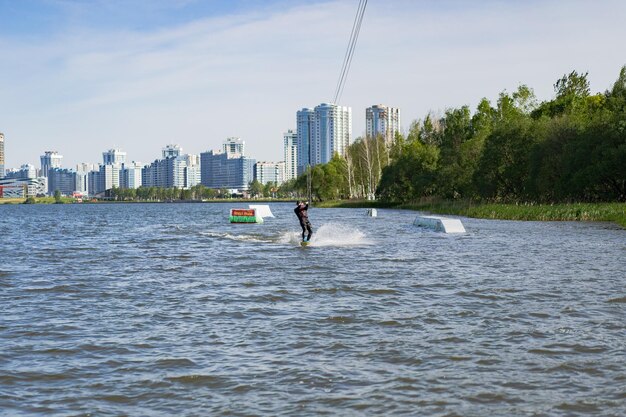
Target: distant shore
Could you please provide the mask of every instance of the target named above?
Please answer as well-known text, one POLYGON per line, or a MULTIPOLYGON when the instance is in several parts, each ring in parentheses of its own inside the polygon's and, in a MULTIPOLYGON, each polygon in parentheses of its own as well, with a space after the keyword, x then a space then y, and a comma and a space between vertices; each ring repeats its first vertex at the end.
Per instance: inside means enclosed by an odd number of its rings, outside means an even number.
POLYGON ((375 201, 359 200, 341 200, 316 203, 315 207, 332 208, 389 208, 404 209, 441 214, 456 215, 475 218, 509 220, 544 221, 603 221, 614 222, 626 229, 626 203, 581 203, 559 204, 505 204, 477 203, 465 201, 430 201, 402 204, 392 204, 375 201))
MULTIPOLYGON (((400 204, 395 204, 378 201, 358 200, 331 200, 320 202, 315 202, 313 207, 322 208, 390 208, 429 212, 436 214, 443 214, 488 219, 536 221, 591 221, 614 222, 626 229, 626 203, 586 203, 540 204, 522 203, 518 204, 488 203, 478 203, 466 201, 428 201, 400 204)), ((204 201, 196 200, 186 201, 182 200, 162 201, 153 200, 119 201, 103 200, 91 201, 87 200, 80 204, 151 203, 239 203, 246 204, 291 202, 295 199, 213 199, 204 201)), ((55 204, 54 197, 39 197, 34 200, 34 204, 55 204)), ((24 204, 25 200, 21 198, 0 199, 0 204, 24 204)), ((77 204, 73 198, 63 197, 61 201, 64 204, 77 204)))
POLYGON ((0 205, 35 204, 115 204, 124 203, 128 204, 145 203, 237 203, 248 204, 288 202, 292 202, 296 199, 270 198, 247 199, 243 198, 217 199, 195 200, 114 200, 98 199, 94 200, 86 199, 79 201, 70 197, 61 197, 60 203, 57 203, 53 197, 37 197, 28 202, 23 198, 0 198, 0 205))

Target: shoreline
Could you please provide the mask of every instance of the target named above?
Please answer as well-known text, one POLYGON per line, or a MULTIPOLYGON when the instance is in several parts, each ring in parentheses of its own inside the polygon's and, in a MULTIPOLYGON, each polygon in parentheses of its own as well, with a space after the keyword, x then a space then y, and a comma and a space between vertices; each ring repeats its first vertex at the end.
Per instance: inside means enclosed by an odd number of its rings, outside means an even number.
MULTIPOLYGON (((388 203, 379 201, 359 200, 332 200, 334 201, 315 202, 312 207, 321 208, 381 208, 398 209, 427 212, 435 214, 448 215, 497 220, 542 221, 583 221, 614 222, 626 230, 626 203, 571 203, 549 204, 520 203, 516 204, 494 203, 478 203, 467 201, 454 201, 438 200, 407 203, 388 203)), ((292 202, 296 199, 237 199, 185 200, 158 201, 154 200, 130 201, 119 201, 105 200, 77 202, 70 198, 63 198, 62 204, 146 204, 209 203, 238 203, 247 204, 292 202)), ((0 205, 12 205, 25 204, 25 199, 0 199, 0 205)), ((36 198, 34 204, 38 205, 57 204, 52 197, 36 198)))
POLYGON ((455 215, 466 217, 499 220, 540 221, 585 221, 614 222, 626 230, 626 203, 573 203, 551 204, 530 204, 477 203, 465 201, 432 201, 398 204, 385 203, 376 201, 358 200, 341 200, 316 203, 314 207, 327 208, 387 208, 429 212, 434 214, 455 215))

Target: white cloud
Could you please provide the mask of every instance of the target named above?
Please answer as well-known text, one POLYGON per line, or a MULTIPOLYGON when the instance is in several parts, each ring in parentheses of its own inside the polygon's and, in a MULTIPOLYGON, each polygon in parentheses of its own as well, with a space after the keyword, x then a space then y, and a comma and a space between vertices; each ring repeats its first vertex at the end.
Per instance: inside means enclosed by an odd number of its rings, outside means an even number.
MULTIPOLYGON (((148 32, 71 29, 48 39, 0 40, 4 59, 0 82, 3 99, 0 103, 0 130, 6 134, 8 166, 37 161, 44 149, 55 148, 65 155, 66 167, 80 161, 99 161, 103 150, 115 146, 125 149, 131 159, 147 162, 159 156, 161 147, 170 142, 180 143, 186 151, 197 153, 218 146, 226 136, 240 136, 246 140, 248 153, 260 160, 281 160, 282 131, 295 126, 295 111, 331 100, 356 9, 356 2, 334 2, 210 18, 148 32)), ((533 87, 540 99, 550 98, 552 83, 561 75, 572 70, 589 71, 593 90, 605 90, 614 80, 623 62, 626 30, 619 20, 626 8, 621 2, 569 2, 566 8, 559 2, 491 2, 468 6, 464 3, 370 2, 341 104, 353 106, 353 136, 364 132, 364 108, 376 102, 401 107, 405 126, 430 110, 466 104, 474 106, 483 95, 494 100, 502 89, 514 90, 521 82, 533 87)))

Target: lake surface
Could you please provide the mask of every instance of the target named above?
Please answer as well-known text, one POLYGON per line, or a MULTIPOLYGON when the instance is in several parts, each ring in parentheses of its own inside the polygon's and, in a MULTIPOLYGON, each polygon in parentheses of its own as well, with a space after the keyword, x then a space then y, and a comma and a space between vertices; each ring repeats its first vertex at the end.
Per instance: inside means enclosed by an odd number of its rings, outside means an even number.
POLYGON ((0 415, 269 416, 377 415, 422 416, 626 416, 626 231, 608 223, 488 221, 462 218, 467 234, 447 235, 412 227, 416 212, 379 209, 377 218, 366 217, 364 209, 310 209, 310 217, 315 232, 311 247, 299 247, 299 227, 291 204, 271 204, 275 216, 263 224, 229 225, 228 210, 243 204, 115 204, 99 205, 0 206, 0 415))

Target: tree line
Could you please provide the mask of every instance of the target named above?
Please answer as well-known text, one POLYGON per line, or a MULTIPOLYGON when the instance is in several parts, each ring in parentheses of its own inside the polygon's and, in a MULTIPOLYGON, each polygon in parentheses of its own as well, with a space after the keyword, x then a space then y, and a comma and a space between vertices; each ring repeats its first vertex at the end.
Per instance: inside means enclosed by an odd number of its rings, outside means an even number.
MULTIPOLYGON (((336 156, 328 163, 312 167, 312 193, 317 200, 376 197, 387 202, 405 203, 425 198, 462 199, 498 202, 574 202, 626 201, 626 65, 611 88, 602 93, 591 94, 587 73, 572 72, 564 75, 554 83, 555 98, 539 103, 530 87, 522 85, 512 93, 502 92, 494 105, 484 97, 473 113, 468 106, 447 109, 443 115, 428 114, 424 119, 413 122, 407 135, 397 134, 391 144, 380 138, 358 138, 349 148, 344 158, 336 156)), ((306 192, 306 176, 302 175, 284 186, 302 195, 306 192)))
MULTIPOLYGON (((218 189, 209 188, 201 184, 198 184, 187 189, 173 187, 154 187, 124 188, 114 187, 107 192, 107 197, 113 200, 120 201, 173 201, 177 200, 188 201, 195 201, 232 198, 233 196, 226 188, 218 189)), ((249 184, 248 194, 254 198, 290 198, 295 196, 294 192, 290 190, 286 187, 282 189, 275 183, 269 182, 264 185, 255 180, 249 184)))

